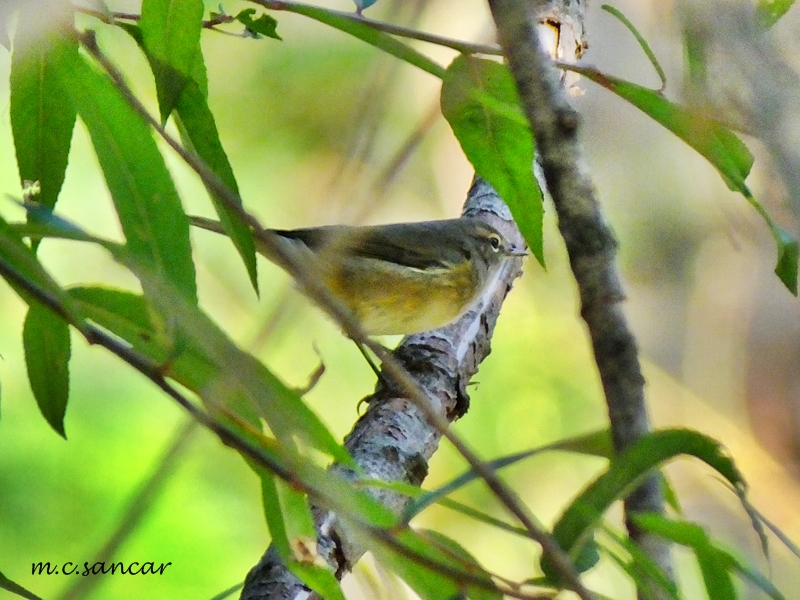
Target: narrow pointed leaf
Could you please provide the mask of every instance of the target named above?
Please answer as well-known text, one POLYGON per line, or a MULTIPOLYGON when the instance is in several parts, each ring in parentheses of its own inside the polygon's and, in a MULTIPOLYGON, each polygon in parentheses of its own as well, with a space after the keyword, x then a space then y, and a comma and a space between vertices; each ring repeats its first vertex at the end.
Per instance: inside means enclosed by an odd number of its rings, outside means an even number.
MULTIPOLYGON (((61 55, 77 56, 78 46, 75 39, 56 32, 43 33, 40 25, 35 22, 29 11, 22 11, 17 26, 10 75, 10 121, 14 139, 19 173, 23 189, 32 189, 35 181, 38 192, 29 198, 51 209, 55 205, 64 180, 72 135, 76 119, 76 112, 71 103, 64 101, 60 80, 54 70, 54 64, 62 60, 61 55)), ((33 243, 34 251, 38 244, 33 243)))
POLYGON ((603 533, 624 549, 630 557, 630 560, 625 560, 605 544, 600 545, 600 549, 620 566, 631 578, 639 590, 653 590, 654 586, 658 590, 654 596, 659 598, 665 595, 672 600, 681 600, 677 585, 666 574, 658 563, 645 551, 628 537, 618 533, 606 525, 602 525, 603 533))
POLYGON ((404 61, 440 78, 444 77, 445 71, 442 67, 408 45, 385 33, 380 31, 357 19, 350 18, 332 12, 324 8, 298 3, 284 5, 283 9, 290 12, 301 14, 349 34, 404 61))
POLYGON ((322 557, 317 553, 317 534, 306 496, 291 488, 284 482, 262 468, 254 466, 261 480, 263 505, 273 544, 284 564, 308 586, 326 600, 345 600, 339 584, 322 557))
POLYGON ((23 341, 28 378, 37 403, 42 414, 54 430, 66 439, 64 421, 69 393, 69 364, 71 349, 69 326, 64 320, 39 304, 32 304, 27 314, 23 329, 23 341))
MULTIPOLYGON (((58 71, 62 84, 87 128, 114 202, 129 250, 137 259, 150 266, 160 278, 171 283, 182 297, 193 303, 197 301, 195 274, 189 239, 189 223, 168 170, 148 127, 126 102, 110 80, 96 71, 81 57, 59 61, 58 71)), ((152 293, 143 282, 147 296, 152 293)))
POLYGON ((647 42, 632 23, 620 10, 613 6, 604 3, 601 8, 615 17, 630 31, 637 41, 656 71, 662 83, 662 91, 666 86, 666 75, 657 58, 647 42))
POLYGON ((456 598, 468 598, 478 600, 499 600, 504 596, 495 586, 490 576, 472 556, 455 541, 437 532, 406 529, 396 534, 395 539, 407 552, 404 552, 377 539, 371 549, 378 559, 398 575, 424 600, 450 600, 456 598), (457 574, 463 574, 481 581, 483 585, 478 585, 457 574), (448 568, 452 573, 436 568, 434 564, 441 565, 448 568), (414 560, 414 556, 421 557, 426 562, 414 560))
MULTIPOLYGON (((208 106, 207 100, 195 82, 190 82, 184 89, 178 101, 177 110, 183 128, 192 148, 203 161, 218 175, 228 188, 238 197, 239 189, 230 163, 220 141, 214 118, 208 106)), ((232 240, 244 262, 253 287, 258 293, 258 286, 255 245, 252 233, 249 228, 234 211, 229 208, 227 204, 211 192, 212 200, 224 231, 232 240)))
POLYGON ((658 514, 646 513, 632 516, 636 524, 648 531, 676 543, 692 548, 698 560, 710 599, 720 598, 724 600, 737 597, 729 575, 735 572, 755 585, 775 600, 785 600, 783 594, 763 575, 748 567, 727 551, 717 546, 702 527, 694 523, 674 520, 658 514), (728 581, 722 580, 725 576, 728 581))
MULTIPOLYGON (((178 125, 185 144, 199 156, 220 178, 231 191, 238 196, 239 190, 232 168, 220 140, 215 121, 207 102, 207 78, 203 56, 199 49, 195 56, 190 79, 185 85, 174 107, 179 114, 178 125)), ((258 294, 257 266, 254 241, 251 231, 241 220, 239 216, 209 190, 215 208, 225 233, 233 242, 243 260, 252 285, 258 294)), ((142 31, 137 25, 118 23, 142 48, 152 66, 157 63, 157 59, 149 54, 148 48, 144 47, 142 31)))
POLYGON ((204 8, 202 0, 145 0, 142 4, 142 13, 139 25, 142 32, 143 43, 150 61, 156 82, 156 87, 162 122, 166 122, 176 105, 186 85, 191 81, 196 58, 200 51, 200 38, 204 8))
MULTIPOLYGON (((198 394, 212 411, 220 411, 225 418, 232 412, 237 419, 260 431, 260 418, 264 419, 290 455, 294 453, 295 437, 300 439, 343 464, 352 465, 352 459, 297 393, 289 388, 254 357, 238 348, 212 320, 195 305, 188 302, 171 283, 161 278, 153 268, 130 251, 129 247, 92 237, 65 219, 53 215, 47 224, 16 225, 30 235, 71 239, 97 244, 111 253, 113 257, 139 277, 145 290, 149 290, 147 297, 117 290, 106 290, 102 288, 77 288, 70 290, 67 300, 83 311, 93 321, 126 341, 136 350, 160 365, 162 372, 198 394), (176 324, 178 335, 168 335, 157 316, 176 324)), ((18 232, 6 224, 9 232, 29 255, 34 256, 23 244, 18 232)), ((0 235, 0 266, 3 258, 3 236, 0 235)), ((4 222, 0 221, 0 234, 4 222)))
MULTIPOLYGON (((304 404, 299 396, 287 387, 254 358, 238 349, 212 321, 195 307, 185 305, 175 309, 184 332, 184 342, 179 349, 158 333, 144 297, 127 292, 97 288, 75 288, 70 291, 88 317, 128 342, 138 351, 163 364, 165 374, 198 394, 213 411, 224 407, 255 427, 259 427, 259 417, 263 418, 289 451, 295 436, 342 462, 350 462, 349 457, 313 412, 304 404)), ((180 305, 178 298, 166 300, 180 305)))
POLYGON ((798 243, 790 234, 776 224, 763 207, 753 196, 745 182, 753 163, 753 156, 743 142, 723 125, 669 101, 656 91, 599 72, 591 68, 569 66, 570 69, 605 87, 640 109, 672 132, 697 151, 715 167, 729 188, 742 194, 768 224, 776 244, 778 257, 775 273, 793 295, 797 295, 798 243))
POLYGON ((697 559, 709 598, 713 600, 734 600, 738 597, 726 562, 711 542, 703 528, 694 523, 674 521, 658 515, 641 514, 632 516, 633 520, 644 529, 679 544, 687 546, 692 548, 697 559))
MULTIPOLYGON (((650 433, 612 460, 608 470, 595 479, 569 506, 553 528, 553 535, 560 546, 574 557, 579 554, 583 544, 590 538, 594 527, 613 502, 624 497, 646 475, 654 468, 671 459, 684 454, 694 456, 705 462, 719 473, 737 490, 742 491, 746 484, 723 446, 711 438, 694 431, 681 429, 672 429, 650 433)), ((543 561, 543 568, 550 575, 547 561, 543 561)))
POLYGON ((441 108, 463 150, 478 174, 490 183, 509 207, 534 256, 544 265, 542 224, 543 216, 543 196, 533 172, 534 142, 530 127, 524 118, 519 118, 519 99, 514 81, 506 67, 498 62, 461 55, 451 63, 444 78, 441 97, 441 108))

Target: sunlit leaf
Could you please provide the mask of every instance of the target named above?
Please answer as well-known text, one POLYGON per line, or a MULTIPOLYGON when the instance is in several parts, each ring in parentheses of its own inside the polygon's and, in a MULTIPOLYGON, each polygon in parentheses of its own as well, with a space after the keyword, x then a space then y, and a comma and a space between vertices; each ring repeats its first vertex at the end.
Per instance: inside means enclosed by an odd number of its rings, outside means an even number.
POLYGON ((515 116, 519 113, 519 99, 514 81, 506 66, 493 61, 462 55, 455 59, 448 68, 443 84, 441 98, 442 113, 448 121, 463 150, 478 174, 490 183, 509 207, 519 228, 536 258, 544 265, 542 233, 543 207, 543 196, 533 172, 534 142, 528 122, 515 116))
POLYGON ((256 467, 262 484, 262 496, 265 513, 273 544, 284 564, 308 586, 326 600, 345 600, 340 585, 317 550, 317 534, 306 496, 298 491, 293 489, 283 481, 261 468, 256 467))
POLYGON ((28 378, 38 406, 46 420, 57 433, 66 439, 64 421, 69 393, 69 364, 71 349, 69 326, 64 320, 39 304, 31 304, 23 326, 23 341, 28 378))
POLYGON ((303 402, 301 398, 254 358, 238 349, 212 321, 195 307, 180 303, 176 297, 166 301, 174 303, 184 334, 185 343, 179 348, 172 347, 161 338, 152 320, 144 297, 122 291, 99 288, 76 288, 69 291, 91 319, 132 344, 134 348, 163 365, 164 373, 200 395, 212 411, 225 407, 254 426, 258 426, 258 416, 264 418, 276 436, 284 443, 292 445, 295 436, 339 460, 347 462, 349 458, 318 418, 303 402))
POLYGON ((200 40, 204 7, 202 0, 143 0, 140 24, 143 41, 155 77, 157 93, 162 122, 166 122, 191 77, 197 55, 201 53, 200 40))
MULTIPOLYGON (((207 100, 207 79, 204 60, 198 45, 198 51, 195 55, 190 78, 186 81, 174 106, 179 116, 178 125, 186 145, 199 156, 212 171, 218 176, 231 192, 238 196, 239 190, 232 168, 220 140, 214 117, 210 110, 207 100)), ((258 294, 257 266, 254 243, 251 231, 241 220, 236 212, 209 190, 215 208, 225 233, 233 242, 244 262, 252 285, 258 294)), ((145 46, 141 29, 137 25, 117 22, 141 46, 152 66, 157 63, 157 58, 151 55, 145 46)))
MULTIPOLYGON (((129 250, 137 259, 152 267, 160 278, 170 282, 181 295, 192 303, 197 301, 194 267, 189 239, 189 223, 168 170, 148 127, 127 103, 109 79, 96 72, 82 57, 60 60, 58 67, 63 89, 67 90, 89 132, 123 229, 129 250)), ((148 297, 152 293, 143 282, 148 297)))
MULTIPOLYGON (((19 173, 23 189, 37 188, 37 192, 28 198, 51 208, 55 205, 64 180, 72 135, 76 119, 76 111, 72 104, 64 101, 64 93, 54 67, 66 55, 77 57, 78 47, 76 39, 57 32, 43 33, 41 25, 29 11, 22 11, 16 30, 10 77, 10 122, 13 134, 19 173)), ((39 242, 35 242, 31 245, 35 250, 39 242)))
MULTIPOLYGON (((291 390, 253 356, 239 349, 207 315, 184 298, 149 265, 130 252, 128 247, 89 236, 65 219, 54 216, 47 225, 16 225, 18 229, 29 235, 74 239, 97 244, 109 251, 117 261, 129 268, 153 294, 147 298, 123 291, 98 288, 76 288, 69 291, 68 301, 84 310, 89 318, 128 342, 133 348, 158 364, 164 375, 175 379, 201 396, 212 411, 233 410, 238 417, 257 427, 262 417, 292 456, 296 437, 345 464, 352 464, 352 459, 295 391, 291 390), (180 333, 178 345, 174 336, 165 336, 153 318, 152 307, 161 315, 176 323, 180 333)), ((24 246, 17 232, 5 223, 10 235, 32 257, 32 253, 24 246)), ((0 267, 3 255, 3 228, 0 226, 0 267)))

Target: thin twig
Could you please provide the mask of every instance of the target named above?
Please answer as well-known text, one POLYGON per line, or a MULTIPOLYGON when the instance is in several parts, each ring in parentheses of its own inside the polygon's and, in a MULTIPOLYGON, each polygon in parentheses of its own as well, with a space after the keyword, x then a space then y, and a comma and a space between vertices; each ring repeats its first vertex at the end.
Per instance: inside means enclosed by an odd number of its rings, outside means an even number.
MULTIPOLYGON (((114 24, 116 20, 132 21, 137 22, 141 20, 141 15, 136 13, 114 12, 104 12, 82 6, 74 6, 76 11, 96 18, 101 21, 107 24, 114 24)), ((229 33, 215 28, 218 25, 232 23, 237 21, 236 17, 217 12, 213 17, 202 22, 202 27, 213 30, 219 33, 229 33)))
MULTIPOLYGON (((462 53, 469 54, 501 55, 502 53, 498 46, 467 42, 420 31, 415 29, 384 22, 373 20, 353 12, 348 12, 325 9, 326 13, 357 22, 365 24, 376 30, 409 39, 417 40, 450 48, 462 53)), ((248 0, 270 10, 294 12, 298 13, 304 9, 312 6, 307 4, 290 0, 248 0)), ((316 10, 323 10, 319 7, 313 6, 316 10)))

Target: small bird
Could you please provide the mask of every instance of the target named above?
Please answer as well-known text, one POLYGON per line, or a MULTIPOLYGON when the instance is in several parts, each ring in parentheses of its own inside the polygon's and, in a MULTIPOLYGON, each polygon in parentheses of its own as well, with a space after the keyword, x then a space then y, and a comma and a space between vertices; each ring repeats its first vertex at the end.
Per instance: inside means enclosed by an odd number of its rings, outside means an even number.
MULTIPOLYGON (((495 268, 506 258, 526 255, 527 251, 516 247, 494 228, 475 217, 445 220, 372 226, 329 226, 291 230, 271 230, 285 243, 306 254, 332 292, 355 314, 369 335, 410 334, 437 328, 452 322, 464 313, 483 290, 495 268)), ((219 222, 191 216, 192 225, 222 233, 219 222)))
POLYGON ((359 16, 363 16, 362 11, 367 8, 374 4, 378 0, 353 0, 357 7, 356 12, 359 16))

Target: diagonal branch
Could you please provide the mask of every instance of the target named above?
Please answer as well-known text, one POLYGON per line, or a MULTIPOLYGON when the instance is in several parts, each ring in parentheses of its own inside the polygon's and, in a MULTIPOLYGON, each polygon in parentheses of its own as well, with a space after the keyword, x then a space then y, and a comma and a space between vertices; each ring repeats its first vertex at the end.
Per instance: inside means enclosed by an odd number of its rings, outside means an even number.
MULTIPOLYGON (((614 262, 617 244, 600 211, 594 188, 584 169, 578 139, 579 117, 568 103, 549 59, 540 48, 533 14, 555 3, 542 0, 489 0, 502 46, 513 75, 537 144, 539 160, 558 215, 559 227, 566 244, 572 269, 579 289, 582 316, 587 325, 606 397, 615 447, 619 450, 626 449, 649 431, 649 421, 644 401, 644 380, 641 374, 635 339, 628 326, 620 304, 625 297, 614 262)), ((658 476, 653 474, 625 500, 626 513, 663 510, 663 497, 658 476)), ((628 520, 629 533, 667 573, 672 573, 668 544, 638 529, 628 520)), ((583 13, 583 0, 564 0, 565 13, 571 15, 583 13)), ((641 597, 650 597, 644 591, 640 590, 641 597)))
MULTIPOLYGON (((408 390, 380 384, 373 395, 365 399, 370 406, 345 440, 345 446, 368 477, 388 481, 399 481, 419 486, 427 474, 427 464, 444 434, 462 453, 470 451, 448 429, 442 430, 431 417, 431 412, 441 420, 452 421, 466 413, 469 400, 465 388, 490 350, 490 341, 502 303, 514 281, 521 273, 519 260, 510 260, 495 274, 477 304, 456 322, 444 328, 407 337, 392 355, 422 391, 429 403, 424 407, 408 395, 408 390)), ((531 537, 540 543, 562 577, 585 600, 593 597, 581 584, 567 557, 533 519, 521 502, 482 461, 469 462, 503 503, 515 507, 514 513, 521 521, 531 537)), ((241 600, 318 598, 282 564, 276 552, 271 547, 248 575, 241 600)), ((318 530, 318 549, 339 577, 349 571, 366 550, 339 520, 333 511, 318 506, 314 511, 318 530)), ((470 190, 463 214, 487 220, 515 244, 524 243, 508 209, 491 186, 477 177, 470 190)), ((376 497, 398 515, 411 499, 387 490, 375 490, 376 497)), ((352 479, 355 474, 335 465, 331 468, 343 477, 352 479)))

